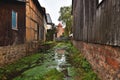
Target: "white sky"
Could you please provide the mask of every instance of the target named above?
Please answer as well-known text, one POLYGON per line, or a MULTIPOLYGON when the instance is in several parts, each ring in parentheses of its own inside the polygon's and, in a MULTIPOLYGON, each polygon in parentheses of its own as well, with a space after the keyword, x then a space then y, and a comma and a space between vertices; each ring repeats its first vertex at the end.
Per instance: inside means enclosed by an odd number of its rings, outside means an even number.
POLYGON ((103 0, 99 0, 99 4, 101 1, 103 0))
POLYGON ((56 24, 56 26, 59 22, 58 21, 59 15, 60 7, 66 6, 70 6, 72 4, 72 0, 39 0, 39 1, 41 5, 42 6, 46 8, 46 12, 49 13, 52 19, 52 22, 56 24))

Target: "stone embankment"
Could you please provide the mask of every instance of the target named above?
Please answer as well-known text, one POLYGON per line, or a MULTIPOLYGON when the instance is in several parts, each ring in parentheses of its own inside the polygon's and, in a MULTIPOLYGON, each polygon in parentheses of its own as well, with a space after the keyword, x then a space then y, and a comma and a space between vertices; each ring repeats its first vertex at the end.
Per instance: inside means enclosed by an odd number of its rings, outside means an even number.
POLYGON ((32 53, 37 51, 38 45, 35 43, 31 43, 33 44, 24 44, 18 45, 8 46, 0 47, 0 66, 6 65, 11 63, 17 60, 18 60, 23 57, 31 54, 32 53))

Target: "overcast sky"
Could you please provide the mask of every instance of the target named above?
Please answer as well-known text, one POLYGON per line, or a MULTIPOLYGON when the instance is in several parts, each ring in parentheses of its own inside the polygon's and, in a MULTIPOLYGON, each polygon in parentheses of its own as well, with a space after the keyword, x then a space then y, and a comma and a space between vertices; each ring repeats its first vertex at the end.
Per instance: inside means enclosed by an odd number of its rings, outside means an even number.
POLYGON ((46 12, 49 13, 52 19, 52 22, 56 24, 57 25, 59 23, 58 20, 59 15, 60 7, 66 6, 70 6, 72 4, 72 0, 39 0, 39 1, 41 5, 42 6, 46 8, 46 12))

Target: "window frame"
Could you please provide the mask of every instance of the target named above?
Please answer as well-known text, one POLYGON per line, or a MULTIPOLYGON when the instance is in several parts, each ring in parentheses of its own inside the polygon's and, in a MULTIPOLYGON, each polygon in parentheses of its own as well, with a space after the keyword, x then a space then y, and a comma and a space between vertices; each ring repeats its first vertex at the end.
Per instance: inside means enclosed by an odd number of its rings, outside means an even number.
POLYGON ((18 13, 14 10, 12 10, 12 29, 14 30, 18 30, 18 13), (13 13, 15 13, 16 21, 16 26, 13 26, 13 13))

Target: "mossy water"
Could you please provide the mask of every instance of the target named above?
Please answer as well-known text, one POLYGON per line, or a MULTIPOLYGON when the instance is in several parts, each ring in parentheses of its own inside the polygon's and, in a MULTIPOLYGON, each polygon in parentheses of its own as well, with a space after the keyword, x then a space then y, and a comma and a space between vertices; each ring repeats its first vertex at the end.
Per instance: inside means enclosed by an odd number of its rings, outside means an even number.
MULTIPOLYGON (((65 79, 65 71, 58 71, 55 66, 56 65, 54 55, 55 57, 55 50, 58 49, 63 49, 67 52, 65 54, 67 63, 68 63, 72 66, 68 66, 67 69, 67 73, 70 78, 69 80, 99 80, 99 79, 96 74, 92 70, 90 65, 82 55, 71 43, 72 42, 60 42, 58 43, 54 43, 57 44, 57 45, 46 51, 39 53, 34 54, 27 57, 25 57, 22 59, 13 64, 3 67, 5 68, 0 68, 0 79, 3 80, 67 80, 69 79, 65 79)), ((51 43, 50 44, 55 44, 53 43, 49 42, 51 43)), ((50 43, 46 43, 48 44, 50 43)))

